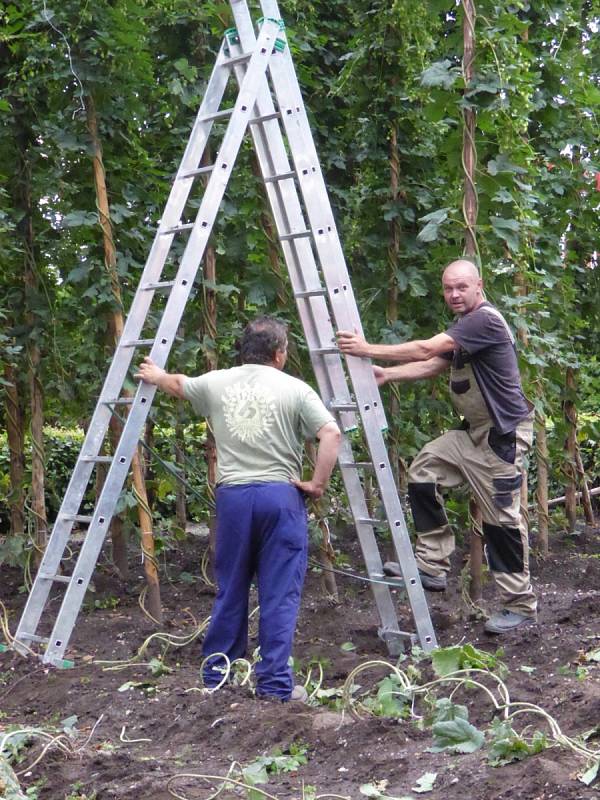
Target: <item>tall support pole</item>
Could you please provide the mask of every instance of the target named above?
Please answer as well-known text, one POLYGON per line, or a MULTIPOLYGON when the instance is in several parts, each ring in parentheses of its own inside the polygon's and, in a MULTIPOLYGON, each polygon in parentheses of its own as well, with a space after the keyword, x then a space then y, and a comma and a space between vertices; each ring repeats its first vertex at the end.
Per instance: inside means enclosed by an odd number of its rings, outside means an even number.
MULTIPOLYGON (((462 208, 465 232, 464 255, 479 261, 476 234, 476 229, 478 210, 478 201, 475 180, 475 172, 477 161, 477 154, 475 140, 476 112, 473 108, 463 107, 463 139, 462 162, 464 177, 464 187, 462 208)), ((471 574, 469 592, 471 599, 475 602, 481 598, 482 586, 483 544, 481 511, 473 498, 469 504, 470 530, 470 570, 471 574)), ((462 65, 465 88, 472 82, 475 54, 475 30, 476 12, 474 0, 463 0, 463 60, 462 65)))

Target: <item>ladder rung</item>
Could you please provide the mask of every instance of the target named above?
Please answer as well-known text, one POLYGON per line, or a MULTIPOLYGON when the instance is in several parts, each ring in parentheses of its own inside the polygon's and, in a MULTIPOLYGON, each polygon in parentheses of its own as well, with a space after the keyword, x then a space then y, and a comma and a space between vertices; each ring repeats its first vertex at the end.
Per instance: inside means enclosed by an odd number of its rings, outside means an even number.
POLYGON ((306 290, 294 293, 294 298, 309 298, 315 296, 324 296, 327 294, 327 290, 322 287, 321 288, 309 290, 306 290))
POLYGON ((374 572, 368 576, 377 580, 383 580, 388 583, 393 584, 400 585, 404 585, 404 578, 397 576, 390 576, 384 573, 374 572))
POLYGON ((131 340, 127 342, 121 343, 121 347, 129 347, 152 346, 156 340, 153 339, 139 339, 135 340, 131 340))
POLYGON ((294 240, 299 238, 303 238, 310 237, 312 234, 310 230, 307 230, 299 232, 284 234, 280 235, 279 238, 281 241, 285 241, 294 240))
POLYGON ((25 639, 34 642, 43 643, 47 643, 50 641, 49 638, 40 636, 33 634, 23 632, 19 634, 19 640, 25 639))
POLYGON ((333 411, 341 412, 350 411, 356 411, 358 407, 355 401, 335 401, 335 400, 329 403, 329 409, 333 411))
POLYGON ((64 515, 62 520, 68 521, 79 522, 87 524, 90 524, 93 518, 92 516, 84 515, 64 515))
POLYGON ((233 113, 234 109, 232 106, 232 108, 226 109, 213 113, 202 118, 197 121, 204 122, 211 121, 228 118, 233 113))
POLYGON ((165 289, 170 289, 175 285, 175 281, 164 281, 162 282, 149 283, 139 288, 141 288, 144 291, 149 291, 165 289))
POLYGON ((188 223, 176 226, 160 231, 160 235, 165 235, 177 233, 185 231, 190 230, 194 227, 194 223, 188 223))
POLYGON ((105 463, 111 463, 114 457, 111 456, 82 456, 80 460, 84 462, 105 463))
POLYGON ((111 400, 104 401, 105 405, 111 406, 114 405, 131 405, 135 402, 133 397, 120 397, 115 399, 111 400))
POLYGON ((272 113, 256 117, 249 120, 249 124, 261 123, 267 121, 275 119, 279 119, 281 116, 280 112, 274 112, 272 113))
POLYGON ((212 165, 204 166, 194 170, 190 171, 178 176, 179 180, 185 179, 196 176, 209 173, 213 171, 215 164, 212 165))
POLYGON ((228 68, 232 67, 250 60, 252 53, 242 53, 242 54, 226 59, 221 62, 219 66, 223 67, 228 68))
POLYGON ((373 468, 372 462, 364 461, 365 462, 346 461, 344 462, 340 462, 339 465, 342 468, 349 468, 366 469, 373 468))
POLYGON ((270 183, 288 179, 296 177, 296 172, 294 171, 287 172, 278 174, 264 178, 264 183, 270 183))
POLYGON ((71 583, 71 577, 57 574, 45 573, 39 573, 38 576, 40 578, 56 582, 67 583, 71 583))
POLYGON ((357 518, 356 522, 360 524, 366 524, 376 526, 380 526, 387 525, 387 520, 365 517, 360 517, 362 518, 357 518))
POLYGON ((312 354, 321 355, 335 354, 339 354, 339 348, 331 346, 333 347, 329 347, 315 348, 308 351, 312 354))

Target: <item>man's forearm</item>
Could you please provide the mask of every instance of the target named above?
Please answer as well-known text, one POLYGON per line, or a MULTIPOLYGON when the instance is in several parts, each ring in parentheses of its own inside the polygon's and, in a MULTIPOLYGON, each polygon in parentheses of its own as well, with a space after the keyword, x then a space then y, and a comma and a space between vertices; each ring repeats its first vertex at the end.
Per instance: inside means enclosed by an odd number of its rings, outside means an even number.
POLYGON ((186 376, 182 374, 172 374, 165 372, 156 379, 156 384, 159 389, 172 396, 182 399, 184 399, 184 383, 186 376))
POLYGON ((398 344, 372 344, 366 341, 361 334, 345 331, 337 331, 338 346, 341 352, 349 356, 368 357, 378 360, 394 361, 401 364, 424 361, 432 359, 454 349, 458 346, 454 340, 445 333, 440 333, 426 340, 415 340, 398 344))
POLYGON ((325 489, 334 467, 336 463, 341 439, 341 435, 336 425, 333 424, 322 431, 319 437, 318 450, 311 482, 325 489))
POLYGON ((182 374, 171 374, 155 364, 150 357, 145 357, 139 367, 137 372, 134 377, 146 382, 157 386, 160 390, 165 392, 172 396, 183 399, 184 397, 184 383, 187 377, 182 374))
POLYGON ((381 360, 394 361, 400 364, 406 364, 423 361, 431 357, 431 352, 427 345, 426 341, 414 340, 409 342, 389 345, 381 344, 368 344, 366 355, 372 359, 381 360))
POLYGON ((451 362, 439 357, 424 361, 419 361, 385 368, 381 370, 385 375, 385 383, 397 381, 413 381, 435 377, 449 368, 451 362))

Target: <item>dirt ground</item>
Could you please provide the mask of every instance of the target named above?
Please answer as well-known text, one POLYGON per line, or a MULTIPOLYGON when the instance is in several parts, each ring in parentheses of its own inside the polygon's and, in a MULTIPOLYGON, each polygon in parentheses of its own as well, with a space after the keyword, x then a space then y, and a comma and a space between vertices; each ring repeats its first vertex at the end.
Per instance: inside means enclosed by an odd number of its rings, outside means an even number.
MULTIPOLYGON (((172 671, 154 677, 148 666, 134 664, 120 671, 106 671, 96 660, 130 659, 155 628, 141 613, 137 600, 142 578, 123 588, 106 563, 98 569, 68 652, 76 665, 70 670, 55 670, 10 652, 0 656, 0 732, 15 724, 60 732, 62 720, 76 714, 69 756, 52 746, 32 769, 27 767, 42 752, 39 740, 19 751, 20 782, 30 797, 42 800, 162 800, 174 796, 195 799, 211 797, 219 782, 188 776, 166 785, 173 776, 186 773, 225 776, 235 761, 245 767, 274 752, 305 752, 306 763, 289 772, 273 773, 251 798, 313 798, 317 796, 396 798, 532 800, 579 800, 600 796, 600 791, 577 780, 586 763, 565 747, 554 747, 520 761, 497 767, 489 765, 489 744, 472 753, 430 752, 433 733, 413 720, 341 713, 334 696, 309 706, 259 701, 248 686, 229 686, 211 695, 189 690, 199 686, 199 642, 166 652, 164 662, 172 671), (437 773, 432 790, 421 794, 418 780, 426 773, 437 773)), ((577 536, 554 535, 548 560, 532 559, 533 582, 541 600, 539 625, 500 639, 484 635, 481 620, 471 619, 458 588, 462 554, 456 553, 451 587, 444 595, 428 595, 440 646, 470 643, 491 654, 501 645, 511 700, 538 703, 555 719, 566 736, 578 736, 600 725, 600 662, 585 660, 585 654, 600 646, 600 531, 587 529, 577 536)), ((337 575, 341 603, 335 607, 325 598, 320 575, 312 570, 307 577, 294 653, 305 678, 308 662, 317 659, 325 666, 321 692, 340 688, 351 671, 365 661, 388 658, 385 645, 377 638, 377 615, 370 587, 354 579, 337 575)), ((174 635, 189 632, 209 614, 212 597, 200 575, 199 562, 207 540, 194 536, 169 557, 168 577, 162 588, 165 616, 163 630, 174 635)), ((24 600, 21 571, 1 567, 0 597, 9 609, 13 632, 24 600)), ((471 723, 487 731, 495 713, 484 692, 462 688, 452 699, 468 707, 471 723)), ((348 557, 350 571, 363 573, 361 556, 355 540, 348 534, 335 543, 348 557)), ((416 657, 402 660, 400 669, 420 669, 419 684, 434 677, 430 660, 416 657)), ((382 679, 390 670, 375 667, 357 678, 359 694, 382 679)), ((550 730, 543 718, 518 717, 513 726, 520 731, 550 730)), ((406 604, 395 589, 401 622, 412 629, 406 604)), ((245 790, 227 788, 220 797, 245 797, 245 790)), ((493 586, 486 581, 485 600, 493 609, 493 586)), ((163 647, 153 647, 143 661, 163 653, 163 647)), ((440 686, 437 697, 450 696, 451 685, 440 686)), ((600 749, 600 738, 590 738, 588 746, 600 749)))

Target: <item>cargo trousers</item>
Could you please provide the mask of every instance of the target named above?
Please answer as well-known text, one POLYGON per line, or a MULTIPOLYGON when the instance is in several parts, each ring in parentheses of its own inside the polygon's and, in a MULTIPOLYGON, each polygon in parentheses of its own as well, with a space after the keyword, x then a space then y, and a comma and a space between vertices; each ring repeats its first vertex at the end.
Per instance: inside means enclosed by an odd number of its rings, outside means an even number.
POLYGON ((409 498, 417 535, 416 558, 418 568, 424 573, 439 577, 450 569, 449 558, 455 547, 454 535, 445 513, 442 491, 468 484, 482 513, 485 550, 488 565, 499 591, 503 608, 532 618, 536 616, 537 602, 530 583, 528 531, 521 510, 520 490, 526 455, 531 447, 533 434, 533 412, 522 420, 514 431, 502 434, 495 428, 471 367, 467 362, 461 369, 452 369, 450 387, 453 406, 464 419, 462 429, 449 431, 426 445, 412 462, 408 477, 409 498))

